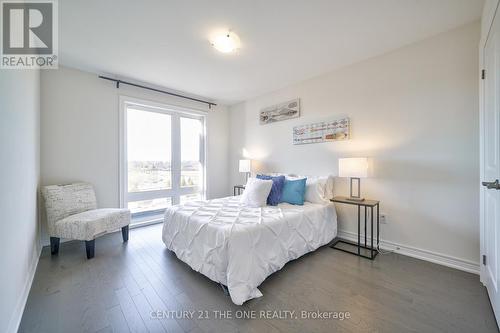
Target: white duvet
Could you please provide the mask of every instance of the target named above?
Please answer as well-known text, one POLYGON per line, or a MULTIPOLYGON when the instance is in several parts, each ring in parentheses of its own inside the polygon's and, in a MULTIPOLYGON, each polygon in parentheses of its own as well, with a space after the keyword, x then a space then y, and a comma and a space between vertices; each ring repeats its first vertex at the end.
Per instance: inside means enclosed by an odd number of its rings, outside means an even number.
POLYGON ((270 274, 279 270, 289 261, 295 259, 328 243, 336 236, 337 230, 336 212, 333 204, 315 204, 307 202, 302 206, 296 206, 284 203, 277 206, 267 206, 259 208, 251 208, 239 203, 239 197, 229 197, 207 201, 196 201, 181 205, 171 207, 166 210, 162 238, 167 248, 175 253, 177 257, 212 280, 227 285, 232 301, 239 306, 249 299, 263 296, 257 288, 270 274))

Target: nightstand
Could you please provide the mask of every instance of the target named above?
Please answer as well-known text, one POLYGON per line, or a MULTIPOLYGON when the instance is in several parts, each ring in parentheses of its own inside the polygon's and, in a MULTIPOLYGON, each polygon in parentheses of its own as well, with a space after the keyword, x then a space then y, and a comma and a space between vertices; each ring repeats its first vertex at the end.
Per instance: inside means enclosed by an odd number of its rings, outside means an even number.
POLYGON ((333 244, 329 247, 372 260, 377 256, 379 245, 379 227, 380 223, 379 212, 379 201, 366 199, 362 201, 349 200, 349 198, 340 196, 336 196, 330 201, 337 203, 357 206, 357 243, 341 239, 337 237, 333 244), (371 209, 370 234, 369 244, 368 245, 367 233, 367 208, 371 209), (361 208, 364 207, 364 245, 361 241, 361 208), (356 247, 358 251, 351 251, 347 249, 339 247, 338 244, 345 244, 356 247), (374 209, 376 206, 376 245, 374 248, 374 209), (363 252, 367 252, 368 254, 361 253, 363 248, 363 252))
POLYGON ((241 192, 245 189, 245 185, 235 185, 233 189, 233 194, 234 196, 239 195, 241 195, 241 192))

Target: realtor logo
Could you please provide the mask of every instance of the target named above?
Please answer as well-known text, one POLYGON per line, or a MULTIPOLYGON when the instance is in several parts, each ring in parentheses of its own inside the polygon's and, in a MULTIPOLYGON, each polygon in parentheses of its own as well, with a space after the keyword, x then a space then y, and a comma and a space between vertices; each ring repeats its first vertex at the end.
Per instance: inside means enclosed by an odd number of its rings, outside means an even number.
POLYGON ((35 68, 57 68, 57 3, 55 0, 39 1, 29 0, 25 1, 0 0, 2 22, 1 27, 2 31, 1 56, 0 68, 22 69, 35 68))

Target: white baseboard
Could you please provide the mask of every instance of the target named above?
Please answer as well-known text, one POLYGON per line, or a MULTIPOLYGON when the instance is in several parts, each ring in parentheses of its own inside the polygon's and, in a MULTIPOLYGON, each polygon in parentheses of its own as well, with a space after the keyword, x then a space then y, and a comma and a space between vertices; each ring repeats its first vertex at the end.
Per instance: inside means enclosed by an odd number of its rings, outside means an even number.
MULTIPOLYGON (((479 262, 474 262, 431 251, 420 249, 380 239, 380 249, 392 251, 400 254, 419 259, 457 269, 471 273, 480 275, 480 267, 479 262)), ((338 231, 338 238, 343 238, 357 243, 357 233, 345 231, 338 231)))
POLYGON ((19 327, 24 311, 34 278, 39 260, 41 253, 41 247, 35 246, 32 257, 30 270, 24 284, 24 288, 21 296, 20 296, 10 319, 7 331, 9 333, 18 333, 19 327))

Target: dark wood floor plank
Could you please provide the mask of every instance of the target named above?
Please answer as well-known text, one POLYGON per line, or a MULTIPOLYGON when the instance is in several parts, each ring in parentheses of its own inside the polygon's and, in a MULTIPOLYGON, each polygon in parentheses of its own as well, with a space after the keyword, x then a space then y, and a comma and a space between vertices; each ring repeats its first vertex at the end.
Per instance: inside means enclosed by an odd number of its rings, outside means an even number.
POLYGON ((148 302, 142 293, 132 297, 137 309, 145 324, 149 332, 154 333, 161 333, 166 332, 165 330, 159 321, 151 316, 153 309, 148 302))
POLYGON ((119 333, 123 332, 125 333, 130 332, 130 331, 123 313, 120 305, 107 309, 106 312, 107 318, 112 330, 112 332, 119 333))
MULTIPOLYGON (((149 258, 144 254, 143 249, 144 243, 141 242, 140 238, 136 238, 136 241, 132 247, 132 250, 135 255, 133 262, 142 271, 157 294, 166 306, 165 310, 180 311, 187 310, 186 308, 182 308, 182 305, 178 301, 179 294, 175 295, 170 287, 166 286, 172 282, 166 280, 167 275, 162 272, 156 272, 151 269, 151 264, 148 264, 149 258)), ((192 330, 196 325, 192 319, 188 318, 184 318, 176 320, 183 329, 183 331, 188 332, 192 330)))
POLYGON ((131 332, 147 332, 146 326, 144 324, 142 318, 136 308, 135 304, 125 288, 123 288, 115 291, 119 300, 122 311, 128 326, 131 332))
POLYGON ((166 310, 168 314, 168 308, 162 300, 158 295, 152 286, 146 288, 142 290, 142 292, 148 301, 154 311, 158 311, 157 313, 160 317, 158 320, 163 326, 167 332, 172 333, 181 333, 186 332, 182 328, 173 317, 168 316, 167 318, 165 315, 166 310))
POLYGON ((162 282, 169 290, 174 296, 183 292, 176 284, 177 278, 173 277, 172 270, 168 270, 163 258, 159 257, 157 253, 151 254, 150 243, 139 237, 135 240, 138 241, 134 245, 142 260, 141 261, 142 264, 146 264, 148 270, 152 271, 157 273, 162 282))
POLYGON ((47 249, 43 250, 21 323, 19 332, 146 332, 150 331, 185 332, 333 332, 496 332, 497 328, 485 290, 475 275, 396 254, 380 255, 373 262, 325 247, 287 264, 283 269, 269 277, 259 288, 265 296, 247 302, 241 306, 234 305, 217 284, 193 270, 165 248, 161 240, 161 224, 131 230, 129 243, 122 243, 120 232, 97 238, 95 259, 86 260, 83 242, 62 243, 58 256, 51 256, 47 249), (216 319, 213 315, 214 311, 227 311, 233 314, 240 310, 257 312, 281 310, 308 311, 349 311, 352 318, 347 320, 243 319, 216 319), (207 319, 150 319, 150 313, 154 310, 176 311, 195 310, 207 311, 212 315, 207 319))

